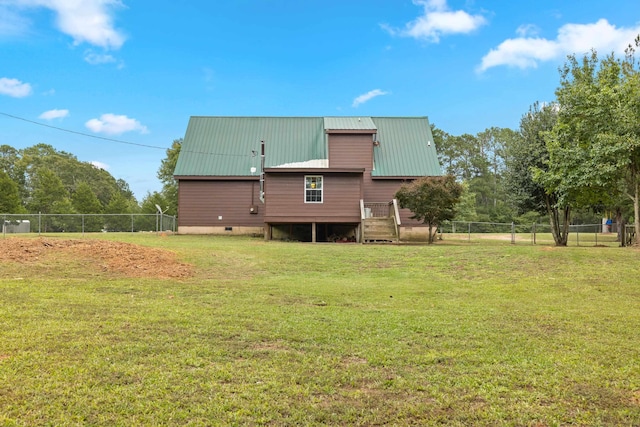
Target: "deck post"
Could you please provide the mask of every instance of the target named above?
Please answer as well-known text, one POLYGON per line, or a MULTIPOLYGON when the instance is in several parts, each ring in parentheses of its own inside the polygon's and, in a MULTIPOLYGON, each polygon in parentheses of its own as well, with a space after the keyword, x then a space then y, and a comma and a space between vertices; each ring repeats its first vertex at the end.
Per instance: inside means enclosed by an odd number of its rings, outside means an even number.
POLYGON ((312 243, 316 243, 317 239, 316 238, 317 229, 316 231, 316 222, 312 222, 311 226, 312 232, 312 243))

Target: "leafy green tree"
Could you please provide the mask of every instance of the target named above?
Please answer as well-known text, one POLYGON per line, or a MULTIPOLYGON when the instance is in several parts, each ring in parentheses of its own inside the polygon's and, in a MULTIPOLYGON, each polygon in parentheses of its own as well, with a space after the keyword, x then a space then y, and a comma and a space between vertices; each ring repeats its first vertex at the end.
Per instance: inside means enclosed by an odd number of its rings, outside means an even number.
POLYGON ((471 188, 479 197, 478 204, 488 216, 490 220, 504 222, 510 221, 514 213, 506 202, 507 197, 504 182, 504 176, 506 169, 505 157, 507 148, 513 144, 518 135, 516 131, 506 128, 491 127, 476 135, 479 145, 481 154, 486 162, 486 168, 483 169, 482 174, 473 179, 471 188))
MULTIPOLYGON (((602 59, 593 51, 579 60, 574 56, 570 56, 562 70, 560 85, 556 92, 559 105, 558 121, 547 137, 547 148, 549 152, 549 170, 538 175, 545 188, 559 194, 559 203, 572 204, 578 207, 612 206, 618 203, 618 194, 626 194, 633 201, 636 235, 640 232, 640 123, 640 71, 636 60, 634 48, 630 46, 624 59, 618 59, 612 54, 602 59)), ((640 45, 640 37, 635 42, 640 45)))
POLYGON ((20 198, 22 203, 27 199, 28 195, 26 188, 26 179, 24 167, 20 162, 20 152, 16 149, 8 145, 0 145, 0 170, 5 172, 13 182, 17 184, 20 198))
POLYGON ((0 213, 21 213, 23 209, 21 202, 18 185, 14 182, 6 172, 0 169, 0 213))
POLYGON ((130 188, 129 184, 125 181, 122 179, 117 179, 116 182, 117 193, 118 193, 124 197, 124 198, 130 202, 132 201, 136 201, 134 195, 133 191, 130 188))
POLYGON ((462 185, 456 182, 455 177, 451 175, 438 177, 424 177, 404 185, 396 192, 395 196, 402 208, 408 208, 413 214, 412 218, 422 222, 428 226, 428 240, 430 244, 433 243, 435 232, 438 226, 442 221, 451 220, 456 216, 456 206, 459 201, 463 191, 462 185))
POLYGON ((97 214, 102 212, 102 206, 100 202, 90 186, 85 181, 78 184, 76 189, 71 198, 72 204, 76 212, 86 214, 97 214))
POLYGON ((123 193, 119 192, 112 197, 109 203, 105 208, 104 212, 111 215, 105 216, 106 228, 110 231, 124 231, 131 230, 132 226, 131 221, 131 217, 122 214, 133 213, 133 211, 130 199, 123 193))
POLYGON ((51 211, 56 214, 45 218, 45 231, 78 232, 82 231, 82 218, 75 215, 77 214, 70 199, 68 197, 54 201, 51 211))
POLYGON ((631 44, 626 51, 626 56, 622 64, 621 100, 617 105, 620 110, 619 118, 618 141, 623 147, 621 156, 624 160, 625 166, 621 173, 624 188, 623 192, 633 201, 636 244, 640 244, 640 62, 635 56, 640 45, 640 35, 638 35, 634 42, 635 47, 631 44))
POLYGON ((520 120, 520 137, 513 140, 506 151, 505 187, 511 203, 516 209, 516 214, 520 216, 532 211, 542 215, 548 215, 552 233, 556 246, 566 246, 568 238, 571 208, 568 204, 561 204, 558 194, 552 190, 548 190, 536 176, 545 173, 549 168, 549 155, 545 139, 545 134, 552 130, 557 121, 558 111, 557 104, 541 105, 536 102, 520 120))
POLYGON ((92 214, 92 215, 84 217, 84 231, 99 231, 102 227, 102 218, 94 216, 93 215, 102 213, 102 205, 89 184, 85 182, 82 182, 77 185, 76 189, 71 198, 71 202, 74 209, 77 213, 84 214, 92 214))
POLYGON ((157 176, 163 184, 162 192, 166 206, 167 206, 167 215, 177 215, 178 207, 178 184, 173 176, 183 140, 181 139, 175 139, 171 146, 166 152, 167 157, 161 161, 161 165, 157 173, 157 176))
POLYGON ((468 183, 462 183, 463 190, 458 204, 456 210, 456 215, 454 219, 457 221, 474 222, 478 221, 478 215, 476 209, 476 194, 470 191, 468 183))
POLYGON ((516 132, 510 129, 493 127, 481 132, 476 135, 464 134, 460 136, 453 136, 433 126, 432 131, 439 159, 445 173, 455 175, 459 182, 467 183, 468 187, 467 197, 471 194, 475 195, 476 220, 485 221, 510 221, 513 216, 512 209, 505 202, 506 196, 503 180, 505 165, 504 157, 506 148, 516 136, 516 132))
POLYGON ((54 212, 53 208, 56 201, 61 201, 68 199, 69 195, 60 178, 51 170, 45 167, 38 169, 36 174, 32 177, 33 185, 32 197, 29 203, 29 207, 32 212, 50 213, 54 212))

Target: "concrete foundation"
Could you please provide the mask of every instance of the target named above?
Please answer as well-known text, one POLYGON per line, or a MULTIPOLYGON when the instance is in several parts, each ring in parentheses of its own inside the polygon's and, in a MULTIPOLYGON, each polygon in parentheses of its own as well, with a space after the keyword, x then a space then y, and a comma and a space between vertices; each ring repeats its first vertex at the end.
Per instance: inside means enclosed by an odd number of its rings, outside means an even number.
POLYGON ((253 227, 231 226, 224 227, 202 226, 179 226, 177 233, 187 235, 187 234, 200 235, 233 235, 256 236, 264 236, 264 227, 253 227))

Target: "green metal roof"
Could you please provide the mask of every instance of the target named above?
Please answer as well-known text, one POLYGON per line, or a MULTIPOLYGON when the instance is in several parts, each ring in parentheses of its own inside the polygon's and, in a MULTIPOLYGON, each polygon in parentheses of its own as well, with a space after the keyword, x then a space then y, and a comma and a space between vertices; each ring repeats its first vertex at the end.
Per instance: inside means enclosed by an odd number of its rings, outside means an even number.
POLYGON ((327 130, 373 130, 377 129, 375 124, 370 117, 324 117, 324 128, 327 130))
POLYGON ((381 143, 374 147, 374 177, 393 177, 442 175, 427 117, 391 118, 353 117, 211 117, 195 116, 190 119, 174 174, 176 176, 252 176, 251 167, 256 168, 255 176, 259 175, 261 141, 265 140, 265 167, 315 168, 328 166, 327 137, 324 130, 377 130, 377 140, 381 143))
POLYGON ((251 168, 255 167, 259 175, 261 142, 265 140, 265 167, 275 167, 285 164, 328 158, 322 117, 191 117, 188 125, 174 173, 177 176, 251 176, 251 168))
POLYGON ((372 177, 399 176, 438 176, 442 173, 428 119, 424 117, 371 117, 378 129, 377 136, 379 146, 374 147, 374 169, 372 173, 372 177))

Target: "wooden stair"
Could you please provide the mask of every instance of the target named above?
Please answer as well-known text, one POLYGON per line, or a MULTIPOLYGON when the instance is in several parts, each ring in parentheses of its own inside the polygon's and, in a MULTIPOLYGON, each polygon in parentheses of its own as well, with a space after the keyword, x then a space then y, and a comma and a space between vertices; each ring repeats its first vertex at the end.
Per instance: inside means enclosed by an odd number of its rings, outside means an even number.
POLYGON ((398 238, 393 217, 374 217, 364 219, 362 223, 363 231, 363 243, 398 243, 398 238))

